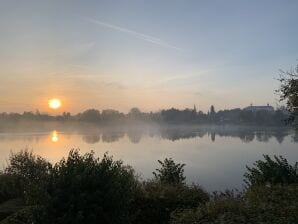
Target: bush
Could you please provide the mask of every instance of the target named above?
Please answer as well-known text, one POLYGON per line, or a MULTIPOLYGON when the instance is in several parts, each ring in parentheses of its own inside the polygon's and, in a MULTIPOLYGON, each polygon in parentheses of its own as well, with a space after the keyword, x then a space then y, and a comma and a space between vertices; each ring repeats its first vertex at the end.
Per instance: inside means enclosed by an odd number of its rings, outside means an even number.
POLYGON ((249 223, 278 224, 283 223, 287 224, 297 223, 298 217, 298 168, 298 162, 292 167, 285 158, 274 156, 274 160, 265 154, 265 161, 260 160, 255 163, 253 168, 247 167, 248 171, 244 174, 247 187, 245 193, 237 194, 230 192, 215 194, 212 199, 204 205, 195 209, 186 209, 172 213, 172 224, 189 224, 193 223, 202 224, 228 224, 249 223))
POLYGON ((185 184, 184 169, 185 164, 177 164, 171 159, 166 159, 163 161, 158 161, 161 166, 162 167, 154 172, 154 179, 140 184, 135 203, 136 211, 138 211, 136 219, 134 223, 157 223, 169 223, 171 213, 179 209, 195 208, 195 207, 199 206, 209 200, 209 195, 203 189, 198 186, 194 185, 189 186, 185 184))
POLYGON ((255 188, 253 190, 249 191, 242 196, 235 196, 231 195, 228 197, 217 198, 194 210, 186 210, 173 214, 172 224, 191 224, 195 223, 200 224, 240 224, 238 223, 249 224, 259 223, 266 224, 292 224, 297 223, 298 217, 298 186, 296 185, 283 186, 285 187, 280 186, 266 187, 266 186, 255 188))
POLYGON ((44 215, 44 210, 41 208, 43 207, 35 206, 28 206, 24 208, 19 210, 13 214, 1 221, 1 224, 34 224, 43 223, 44 215))
POLYGON ((0 203, 4 202, 7 200, 15 198, 21 197, 22 193, 20 184, 17 177, 2 173, 1 175, 0 173, 0 203))
POLYGON ((26 150, 24 150, 10 156, 8 167, 4 170, 4 174, 10 181, 9 186, 13 187, 11 188, 10 192, 16 196, 22 197, 28 205, 43 203, 48 198, 47 191, 47 187, 49 183, 50 179, 51 168, 51 164, 41 157, 33 155, 33 153, 26 150))
POLYGON ((62 160, 53 167, 45 160, 27 151, 23 151, 11 156, 9 165, 0 175, 0 220, 5 218, 1 223, 19 224, 36 223, 52 224, 100 223, 106 224, 115 223, 149 224, 153 223, 194 224, 225 224, 252 223, 274 224, 283 223, 287 224, 297 223, 298 217, 298 203, 297 162, 293 167, 282 157, 276 157, 272 159, 268 156, 264 156, 265 161, 256 161, 254 168, 249 168, 245 175, 247 187, 244 192, 238 193, 231 191, 220 193, 215 193, 211 196, 199 186, 186 184, 183 170, 184 164, 176 164, 171 158, 160 162, 161 168, 157 169, 152 180, 141 182, 135 177, 133 169, 105 154, 102 159, 95 158, 93 152, 80 155, 78 150, 72 150, 67 158, 62 160))
POLYGON ((145 182, 141 185, 139 194, 136 200, 135 205, 137 213, 137 217, 135 223, 151 224, 152 223, 158 224, 159 223, 168 223, 172 212, 178 209, 195 208, 206 202, 209 198, 208 194, 203 190, 199 187, 194 185, 190 186, 184 185, 168 185, 153 181, 148 181, 150 182, 145 182))
POLYGON ((290 165, 286 159, 281 156, 274 156, 274 160, 269 157, 268 155, 264 155, 265 161, 260 160, 255 162, 253 168, 247 167, 248 171, 244 174, 245 180, 244 180, 248 187, 261 186, 265 185, 269 186, 274 185, 286 185, 296 183, 298 183, 298 163, 295 163, 295 165, 290 165))
POLYGON ((38 204, 42 203, 48 200, 47 189, 50 179, 51 168, 51 164, 41 157, 33 155, 33 153, 26 150, 15 154, 12 154, 10 158, 10 162, 8 166, 5 170, 6 174, 11 176, 17 178, 18 185, 22 193, 22 198, 24 198, 25 202, 30 205, 38 204))
POLYGON ((134 198, 135 189, 137 185, 133 170, 129 167, 123 166, 122 161, 115 161, 110 157, 105 154, 101 160, 95 158, 93 152, 81 156, 77 150, 72 150, 66 160, 64 159, 57 163, 53 169, 53 182, 49 192, 52 198, 46 206, 47 214, 47 223, 65 224, 70 223, 74 224, 77 223, 111 223, 115 224, 120 223, 130 223, 130 208, 134 198))
POLYGON ((184 184, 185 179, 183 166, 184 168, 185 164, 179 164, 181 163, 176 164, 173 160, 172 158, 167 158, 163 161, 158 160, 158 161, 161 166, 161 168, 160 169, 156 169, 156 172, 153 172, 155 179, 163 184, 173 185, 184 184))

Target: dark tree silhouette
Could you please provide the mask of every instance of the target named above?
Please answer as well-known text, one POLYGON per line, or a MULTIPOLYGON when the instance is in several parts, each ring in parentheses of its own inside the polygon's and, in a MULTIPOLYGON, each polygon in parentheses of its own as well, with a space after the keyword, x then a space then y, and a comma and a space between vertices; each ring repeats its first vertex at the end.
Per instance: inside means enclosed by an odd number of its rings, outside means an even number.
POLYGON ((281 82, 280 88, 276 92, 279 93, 281 102, 282 101, 286 101, 288 111, 292 114, 291 115, 289 119, 289 122, 294 124, 294 125, 298 127, 298 66, 297 64, 296 68, 290 71, 286 71, 280 70, 280 77, 279 81, 281 82))
POLYGON ((211 105, 210 110, 210 115, 215 115, 216 111, 215 113, 215 109, 213 105, 211 105))
POLYGON ((100 119, 100 112, 98 110, 94 109, 89 109, 85 111, 79 116, 79 120, 89 122, 98 122, 100 119))
POLYGON ((185 164, 179 164, 181 163, 176 164, 173 160, 172 158, 167 158, 163 161, 158 160, 158 161, 161 166, 161 168, 160 169, 156 169, 156 172, 153 172, 154 175, 157 180, 164 184, 175 185, 184 184, 185 179, 184 172, 184 168, 185 164))

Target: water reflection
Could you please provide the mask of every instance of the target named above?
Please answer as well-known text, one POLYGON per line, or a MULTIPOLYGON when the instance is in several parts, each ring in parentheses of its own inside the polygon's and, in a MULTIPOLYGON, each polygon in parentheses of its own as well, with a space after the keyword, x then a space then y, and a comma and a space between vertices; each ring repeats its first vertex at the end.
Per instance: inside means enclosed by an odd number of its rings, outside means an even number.
POLYGON ((102 132, 98 132, 94 135, 86 134, 88 135, 83 135, 82 140, 86 143, 90 144, 94 144, 100 141, 109 143, 118 141, 126 136, 127 136, 131 143, 137 144, 141 141, 143 137, 147 136, 152 137, 157 137, 173 141, 177 141, 183 139, 198 138, 202 138, 207 135, 211 142, 216 142, 216 136, 223 137, 239 138, 242 142, 247 143, 251 142, 255 140, 259 142, 268 142, 274 138, 277 142, 281 144, 286 136, 291 136, 293 142, 298 142, 298 134, 289 129, 272 129, 264 130, 244 129, 238 128, 234 129, 228 128, 201 128, 195 129, 191 128, 171 127, 172 128, 167 128, 149 129, 151 130, 138 128, 133 129, 133 128, 116 132, 112 130, 106 130, 102 132))
POLYGON ((89 144, 94 144, 100 141, 100 136, 98 135, 84 135, 82 138, 83 141, 89 144))
POLYGON ((111 131, 112 132, 107 131, 103 131, 105 132, 102 135, 102 141, 105 142, 109 143, 118 141, 125 136, 125 133, 121 132, 117 132, 111 131))
POLYGON ((282 128, 266 128, 262 129, 256 128, 235 126, 235 127, 216 126, 198 127, 189 127, 173 126, 171 127, 149 127, 110 128, 104 128, 98 129, 94 128, 79 130, 81 129, 76 130, 70 129, 58 131, 56 128, 50 132, 44 132, 0 133, 0 141, 12 141, 21 139, 25 142, 33 142, 38 143, 49 136, 51 142, 56 143, 63 140, 61 137, 66 137, 72 134, 77 134, 81 136, 83 142, 90 144, 95 144, 101 141, 107 143, 117 142, 126 137, 130 140, 131 143, 138 144, 144 137, 159 138, 174 141, 178 141, 184 139, 198 138, 199 139, 207 136, 211 142, 216 142, 217 137, 223 137, 238 138, 244 143, 249 143, 254 141, 261 142, 268 142, 272 139, 274 139, 280 144, 282 144, 286 136, 291 136, 292 142, 298 142, 298 131, 293 131, 292 129, 282 128))
POLYGON ((59 141, 59 139, 58 134, 56 130, 54 130, 53 132, 52 130, 51 137, 51 141, 55 143, 59 141))
MULTIPOLYGON (((137 130, 131 130, 127 133, 128 137, 132 143, 136 144, 140 142, 143 134, 145 134, 141 132, 143 131, 137 130)), ((154 135, 151 134, 151 136, 155 137, 154 136, 154 135)))

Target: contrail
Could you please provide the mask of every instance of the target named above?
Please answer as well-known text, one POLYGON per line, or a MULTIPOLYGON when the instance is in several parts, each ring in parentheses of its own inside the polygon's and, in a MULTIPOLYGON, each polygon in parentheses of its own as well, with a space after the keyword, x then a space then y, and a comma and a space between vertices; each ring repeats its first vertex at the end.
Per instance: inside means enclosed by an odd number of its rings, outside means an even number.
POLYGON ((131 35, 135 37, 151 43, 164 47, 174 49, 180 51, 182 51, 183 50, 166 42, 160 39, 153 36, 148 35, 141 33, 125 28, 111 24, 97 20, 89 18, 87 18, 87 20, 95 24, 108 28, 124 33, 131 35))

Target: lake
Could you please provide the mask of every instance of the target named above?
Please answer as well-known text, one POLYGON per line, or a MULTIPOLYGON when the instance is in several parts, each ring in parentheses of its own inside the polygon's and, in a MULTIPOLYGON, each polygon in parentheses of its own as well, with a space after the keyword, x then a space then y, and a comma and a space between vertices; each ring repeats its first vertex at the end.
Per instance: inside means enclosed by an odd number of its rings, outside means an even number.
POLYGON ((173 158, 176 162, 185 163, 185 173, 188 183, 195 183, 199 184, 209 191, 230 189, 235 188, 241 189, 243 185, 243 175, 246 170, 246 165, 251 166, 256 160, 263 159, 262 154, 277 155, 283 155, 292 163, 298 160, 298 134, 291 129, 281 128, 266 128, 231 126, 179 126, 173 125, 167 126, 147 125, 100 127, 83 124, 70 125, 52 124, 32 128, 32 126, 9 128, 0 132, 0 163, 3 168, 6 164, 11 151, 16 152, 22 149, 27 148, 53 162, 57 162, 63 157, 67 156, 70 149, 79 148, 82 153, 92 150, 100 157, 106 152, 115 158, 123 160, 125 164, 130 164, 143 179, 152 178, 152 172, 159 166, 157 161, 169 157, 173 158))

